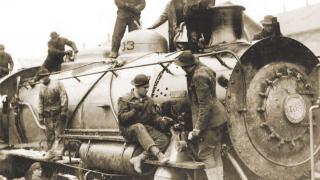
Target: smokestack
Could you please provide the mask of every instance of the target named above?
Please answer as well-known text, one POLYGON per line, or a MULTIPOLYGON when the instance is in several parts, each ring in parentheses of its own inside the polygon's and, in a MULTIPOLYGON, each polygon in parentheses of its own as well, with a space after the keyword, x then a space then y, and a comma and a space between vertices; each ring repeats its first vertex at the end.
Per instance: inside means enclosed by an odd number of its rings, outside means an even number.
POLYGON ((222 43, 228 43, 233 42, 239 40, 246 40, 244 32, 243 12, 245 8, 241 6, 237 5, 223 5, 221 6, 210 7, 211 17, 211 25, 212 31, 209 46, 211 46, 222 43))

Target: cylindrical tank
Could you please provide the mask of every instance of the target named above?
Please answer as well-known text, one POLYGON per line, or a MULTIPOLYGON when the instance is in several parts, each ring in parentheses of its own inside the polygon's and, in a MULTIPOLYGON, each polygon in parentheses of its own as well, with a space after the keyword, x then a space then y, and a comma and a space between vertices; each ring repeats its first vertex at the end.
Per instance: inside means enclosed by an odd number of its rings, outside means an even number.
MULTIPOLYGON (((83 161, 87 168, 90 168, 111 171, 126 174, 133 175, 137 175, 135 171, 129 161, 132 157, 137 155, 141 153, 142 149, 137 147, 136 145, 125 145, 124 143, 116 142, 105 142, 107 143, 91 144, 82 144, 79 150, 80 157, 82 161, 83 161)), ((144 174, 149 173, 147 172, 152 172, 153 168, 145 164, 144 164, 142 168, 144 174)))

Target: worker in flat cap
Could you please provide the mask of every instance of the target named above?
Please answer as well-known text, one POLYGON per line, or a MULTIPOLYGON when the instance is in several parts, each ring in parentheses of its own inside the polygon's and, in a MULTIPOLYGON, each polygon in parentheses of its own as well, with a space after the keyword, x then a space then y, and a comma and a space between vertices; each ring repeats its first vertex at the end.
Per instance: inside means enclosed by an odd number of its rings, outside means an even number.
POLYGON ((75 43, 74 42, 67 39, 68 38, 60 37, 60 35, 56 32, 51 32, 50 35, 50 39, 48 43, 48 54, 43 66, 51 72, 58 71, 60 71, 61 67, 62 62, 63 64, 64 59, 63 59, 65 55, 73 56, 72 55, 73 53, 77 54, 78 52, 78 50, 75 43), (66 51, 65 48, 66 45, 72 48, 73 52, 69 50, 66 51))
POLYGON ((278 36, 282 36, 281 32, 280 31, 280 26, 278 20, 277 22, 277 18, 271 15, 266 15, 262 21, 261 22, 261 23, 263 27, 262 31, 259 33, 254 35, 253 40, 260 40, 269 37, 278 36))
POLYGON ((141 145, 144 150, 141 154, 131 159, 130 162, 134 167, 135 171, 138 173, 142 173, 141 166, 141 162, 146 159, 151 155, 155 156, 160 163, 165 163, 169 160, 163 153, 167 147, 169 143, 169 139, 167 135, 161 132, 162 127, 167 127, 167 124, 172 122, 173 120, 167 117, 162 117, 157 113, 155 103, 147 94, 149 87, 149 83, 150 77, 143 74, 139 74, 134 77, 131 84, 135 87, 131 91, 124 96, 120 97, 118 101, 118 116, 120 128, 121 133, 128 142, 137 142, 141 145))
POLYGON ((1 78, 9 74, 10 71, 12 71, 14 65, 11 55, 9 53, 5 52, 5 46, 2 44, 0 44, 0 78, 1 78))
POLYGON ((228 117, 225 108, 216 95, 216 73, 211 69, 202 63, 189 51, 183 51, 174 62, 178 65, 186 72, 189 99, 191 104, 193 129, 188 135, 188 139, 196 144, 198 158, 205 163, 205 170, 208 180, 223 180, 223 168, 221 156, 221 140, 223 131, 228 117))
POLYGON ((47 69, 43 68, 37 73, 41 81, 40 89, 39 94, 39 101, 38 105, 39 111, 39 117, 40 123, 44 124, 46 128, 47 152, 46 159, 54 161, 56 160, 60 160, 62 156, 62 150, 58 150, 59 140, 58 135, 62 133, 65 122, 66 123, 68 107, 68 97, 63 84, 57 80, 51 80, 49 77, 50 73, 47 69))

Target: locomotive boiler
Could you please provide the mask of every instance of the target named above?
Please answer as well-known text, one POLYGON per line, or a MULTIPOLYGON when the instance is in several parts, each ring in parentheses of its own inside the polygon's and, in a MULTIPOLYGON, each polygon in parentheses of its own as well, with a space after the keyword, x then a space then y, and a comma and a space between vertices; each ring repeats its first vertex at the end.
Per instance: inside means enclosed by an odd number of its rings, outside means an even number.
MULTIPOLYGON (((65 150, 67 159, 54 163, 42 160, 42 150, 45 138, 44 127, 38 120, 37 108, 39 85, 32 80, 40 67, 24 69, 1 80, 0 91, 2 101, 0 118, 1 138, 4 142, 0 151, 0 174, 5 174, 10 177, 24 176, 32 164, 39 161, 44 172, 53 172, 58 175, 64 173, 86 178, 96 175, 102 178, 129 179, 127 178, 177 179, 181 170, 190 171, 201 171, 203 165, 193 161, 186 151, 175 151, 179 143, 172 131, 172 141, 167 151, 172 161, 165 167, 161 166, 155 161, 146 162, 144 166, 144 175, 137 176, 129 162, 130 158, 140 153, 141 149, 138 145, 127 143, 119 133, 117 114, 117 99, 132 88, 130 82, 135 75, 142 73, 151 76, 149 94, 159 106, 159 113, 163 113, 176 119, 180 114, 187 113, 186 119, 190 118, 188 111, 186 80, 184 71, 172 62, 181 52, 168 52, 167 43, 164 37, 151 30, 140 30, 129 33, 122 41, 121 55, 117 59, 117 64, 105 57, 108 52, 103 51, 80 55, 75 62, 64 63, 60 72, 51 73, 50 78, 60 80, 64 85, 69 97, 69 112, 65 130, 61 137, 61 145, 65 150)), ((228 127, 224 141, 224 169, 225 179, 301 179, 310 169, 310 153, 309 108, 317 103, 319 82, 316 66, 319 62, 316 56, 306 47, 298 41, 285 37, 271 37, 255 42, 250 42, 250 26, 244 22, 243 7, 234 4, 208 8, 208 33, 204 35, 206 46, 201 53, 195 54, 202 62, 214 70, 217 76, 217 96, 224 104, 229 115, 228 127)), ((314 156, 318 157, 320 147, 319 124, 319 112, 312 113, 314 135, 314 156)))

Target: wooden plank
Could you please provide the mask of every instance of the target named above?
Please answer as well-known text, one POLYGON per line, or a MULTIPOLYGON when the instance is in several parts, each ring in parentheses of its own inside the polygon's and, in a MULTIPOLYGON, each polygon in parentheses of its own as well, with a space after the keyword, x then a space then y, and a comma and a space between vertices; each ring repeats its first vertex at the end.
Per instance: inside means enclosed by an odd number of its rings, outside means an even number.
POLYGON ((205 167, 204 163, 202 162, 185 161, 183 162, 170 162, 163 164, 158 161, 152 160, 145 160, 146 165, 147 164, 159 166, 169 167, 185 169, 192 170, 204 169, 205 167))
POLYGON ((121 136, 104 136, 88 135, 79 135, 63 134, 65 135, 60 135, 59 137, 68 139, 72 139, 89 140, 97 140, 104 141, 104 140, 108 141, 125 142, 125 139, 121 136))
POLYGON ((119 129, 66 129, 63 131, 68 132, 77 132, 92 133, 98 133, 102 132, 103 134, 103 132, 108 133, 118 133, 120 132, 119 129))

